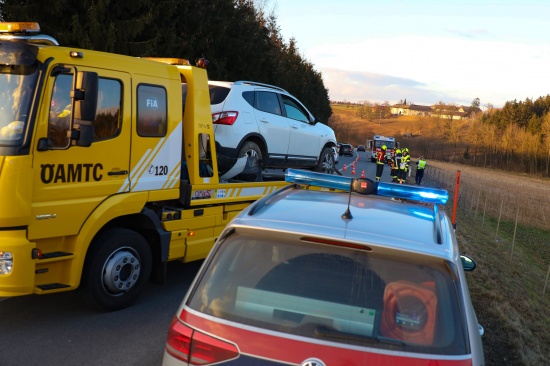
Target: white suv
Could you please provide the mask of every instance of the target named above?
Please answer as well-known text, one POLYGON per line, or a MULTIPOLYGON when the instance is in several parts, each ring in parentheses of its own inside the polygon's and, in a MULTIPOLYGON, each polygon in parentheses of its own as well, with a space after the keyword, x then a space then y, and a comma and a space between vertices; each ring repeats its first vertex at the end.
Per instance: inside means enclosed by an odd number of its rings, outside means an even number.
POLYGON ((304 105, 286 91, 276 86, 246 81, 229 82, 219 81, 209 81, 212 116, 214 127, 217 153, 219 157, 218 162, 223 173, 232 167, 237 158, 245 156, 257 156, 263 168, 286 168, 299 167, 329 173, 334 171, 334 156, 332 148, 336 143, 334 131, 314 118, 304 105))

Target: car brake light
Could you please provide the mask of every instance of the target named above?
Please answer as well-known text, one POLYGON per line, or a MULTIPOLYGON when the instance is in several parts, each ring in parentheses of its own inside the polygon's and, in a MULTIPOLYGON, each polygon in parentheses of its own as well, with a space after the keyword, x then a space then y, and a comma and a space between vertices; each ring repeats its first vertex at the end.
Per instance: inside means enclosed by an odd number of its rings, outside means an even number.
POLYGON ((189 358, 193 331, 192 329, 186 326, 177 320, 177 318, 174 318, 170 326, 167 339, 166 350, 169 354, 176 358, 185 362, 189 362, 189 358))
POLYGON ((170 355, 191 365, 206 365, 228 360, 238 357, 239 353, 237 347, 234 345, 196 331, 180 322, 175 317, 170 327, 167 340, 166 350, 170 355))
POLYGON ((229 112, 224 112, 216 113, 212 114, 212 123, 214 124, 231 125, 236 121, 238 114, 238 112, 231 111, 229 112))
POLYGON ((238 348, 234 345, 196 331, 195 331, 193 335, 191 358, 190 365, 206 365, 228 360, 233 359, 239 356, 238 348))

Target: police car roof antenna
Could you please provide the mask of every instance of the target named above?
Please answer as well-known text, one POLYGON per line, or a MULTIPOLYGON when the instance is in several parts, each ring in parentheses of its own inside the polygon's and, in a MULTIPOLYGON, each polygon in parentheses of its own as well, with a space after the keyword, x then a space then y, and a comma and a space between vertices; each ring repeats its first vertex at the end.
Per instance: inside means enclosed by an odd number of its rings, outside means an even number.
POLYGON ((352 219, 353 217, 350 210, 350 206, 351 196, 353 189, 353 180, 354 182, 353 178, 350 183, 350 186, 348 198, 348 203, 346 211, 343 213, 341 217, 344 219, 352 219))

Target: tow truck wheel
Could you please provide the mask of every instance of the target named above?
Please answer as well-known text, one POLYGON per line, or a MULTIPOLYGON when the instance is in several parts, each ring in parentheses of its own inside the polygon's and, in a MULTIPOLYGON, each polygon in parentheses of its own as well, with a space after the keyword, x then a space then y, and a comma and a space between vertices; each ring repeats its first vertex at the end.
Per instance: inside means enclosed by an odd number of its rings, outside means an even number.
POLYGON ((94 239, 86 258, 83 275, 82 286, 85 295, 89 303, 94 307, 103 311, 113 311, 127 307, 133 303, 144 289, 149 279, 152 265, 150 249, 145 239, 139 234, 128 229, 116 228, 103 233, 94 239))
POLYGON ((313 170, 324 173, 332 174, 333 173, 335 168, 334 161, 334 157, 332 149, 329 147, 325 147, 322 151, 319 161, 317 165, 313 170))

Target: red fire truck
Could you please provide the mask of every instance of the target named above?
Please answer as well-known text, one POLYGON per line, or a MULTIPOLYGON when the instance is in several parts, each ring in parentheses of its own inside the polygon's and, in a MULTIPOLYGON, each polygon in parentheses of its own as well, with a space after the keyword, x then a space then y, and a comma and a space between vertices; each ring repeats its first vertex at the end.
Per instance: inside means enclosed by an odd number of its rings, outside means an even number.
POLYGON ((399 148, 399 143, 395 141, 395 137, 390 137, 379 135, 375 135, 372 140, 367 140, 367 144, 366 144, 369 149, 371 153, 371 162, 376 162, 376 156, 379 151, 381 151, 382 146, 385 145, 386 147, 386 155, 388 159, 391 158, 392 154, 396 148, 399 148))

